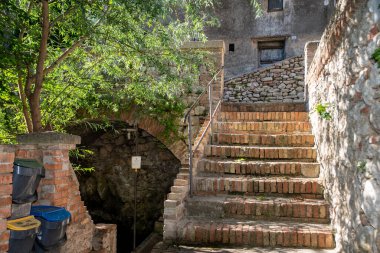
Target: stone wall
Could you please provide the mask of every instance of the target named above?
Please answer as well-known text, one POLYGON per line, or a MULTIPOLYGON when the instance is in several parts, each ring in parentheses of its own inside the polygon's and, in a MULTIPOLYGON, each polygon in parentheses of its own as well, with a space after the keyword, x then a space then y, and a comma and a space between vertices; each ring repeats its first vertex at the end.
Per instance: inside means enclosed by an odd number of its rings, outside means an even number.
POLYGON ((306 42, 314 40, 319 40, 330 17, 334 10, 334 0, 283 0, 283 10, 277 11, 268 11, 268 0, 259 0, 262 6, 263 14, 260 18, 256 18, 249 0, 222 0, 216 6, 215 15, 219 18, 220 26, 210 27, 206 28, 206 33, 209 39, 220 40, 224 40, 227 48, 225 55, 226 61, 226 77, 230 77, 253 71, 260 67, 259 60, 259 55, 258 42, 273 40, 283 40, 285 43, 285 58, 288 58, 303 54, 304 46, 306 42), (234 44, 234 51, 229 51, 229 44, 234 44))
POLYGON ((231 79, 225 82, 224 97, 224 102, 241 102, 246 103, 269 102, 304 102, 304 63, 302 57, 293 57, 258 70, 254 72, 231 79))
POLYGON ((306 79, 309 93, 309 103, 313 132, 315 136, 319 160, 321 164, 321 176, 324 182, 326 197, 330 200, 332 208, 331 213, 332 222, 336 232, 337 249, 341 252, 380 252, 380 119, 380 69, 371 58, 376 48, 380 48, 380 0, 339 0, 337 7, 337 11, 332 21, 323 35, 306 79), (327 105, 327 110, 332 116, 332 120, 324 120, 313 110, 318 103, 327 105))
POLYGON ((113 122, 113 128, 106 131, 102 130, 94 132, 81 126, 76 134, 82 136, 82 147, 92 150, 94 154, 78 161, 83 167, 94 167, 96 171, 89 173, 79 173, 79 178, 81 194, 95 222, 114 223, 118 224, 118 251, 123 252, 132 251, 134 203, 134 191, 135 173, 131 168, 131 155, 137 155, 142 156, 142 169, 138 172, 137 185, 137 245, 142 241, 153 231, 155 222, 163 215, 164 201, 181 166, 180 162, 159 140, 143 130, 139 128, 137 140, 135 138, 136 132, 128 133, 127 129, 134 129, 131 125, 121 122, 113 122))

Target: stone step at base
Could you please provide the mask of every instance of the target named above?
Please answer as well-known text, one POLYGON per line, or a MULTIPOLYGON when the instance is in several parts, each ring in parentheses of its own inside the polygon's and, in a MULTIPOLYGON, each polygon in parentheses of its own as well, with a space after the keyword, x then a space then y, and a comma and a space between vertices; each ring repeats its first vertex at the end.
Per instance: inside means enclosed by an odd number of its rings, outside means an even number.
POLYGON ((275 177, 265 177, 257 178, 259 177, 241 176, 216 177, 206 176, 196 176, 193 183, 196 195, 202 195, 231 194, 249 195, 262 194, 269 194, 275 196, 277 195, 282 196, 298 196, 306 198, 323 198, 323 187, 318 179, 310 178, 297 178, 275 177))
POLYGON ((220 132, 230 134, 234 133, 239 134, 252 134, 256 133, 257 134, 262 133, 260 134, 293 133, 311 133, 311 126, 309 122, 293 122, 289 121, 283 122, 256 122, 252 121, 248 122, 235 121, 227 122, 219 121, 213 123, 213 132, 220 132))
POLYGON ((335 247, 334 236, 330 226, 323 224, 295 223, 289 222, 270 222, 235 220, 217 220, 213 221, 207 220, 189 220, 186 224, 182 232, 182 244, 207 246, 206 245, 256 246, 261 247, 304 247, 311 248, 330 249, 335 247))
POLYGON ((276 175, 304 177, 309 177, 313 178, 318 177, 320 169, 320 165, 318 163, 304 162, 273 160, 263 161, 257 160, 239 159, 231 160, 212 158, 204 158, 198 162, 198 171, 210 173, 226 174, 249 175, 263 176, 270 175, 276 175))
POLYGON ((307 112, 280 112, 276 111, 278 112, 221 112, 219 118, 217 118, 221 121, 276 121, 300 121, 307 122, 309 119, 309 113, 307 112))
POLYGON ((233 145, 231 144, 247 145, 274 146, 285 146, 302 147, 304 146, 309 147, 313 147, 315 143, 314 142, 314 136, 311 134, 279 134, 275 135, 259 134, 242 134, 220 133, 214 133, 212 137, 212 142, 215 146, 215 144, 226 144, 233 145))
POLYGON ((250 146, 238 146, 216 145, 209 145, 205 147, 204 152, 205 156, 213 157, 232 158, 242 158, 265 159, 305 159, 309 161, 315 161, 317 156, 316 149, 313 147, 272 147, 250 146))
POLYGON ((221 112, 307 112, 306 104, 304 103, 287 103, 283 102, 275 103, 235 103, 223 102, 221 106, 221 112))
POLYGON ((291 198, 257 197, 253 196, 249 197, 245 197, 224 195, 225 196, 209 196, 205 197, 199 196, 195 196, 189 199, 186 204, 187 213, 188 217, 200 217, 213 219, 234 218, 248 220, 261 220, 284 221, 322 223, 329 223, 329 206, 326 201, 322 200, 299 199, 291 198))

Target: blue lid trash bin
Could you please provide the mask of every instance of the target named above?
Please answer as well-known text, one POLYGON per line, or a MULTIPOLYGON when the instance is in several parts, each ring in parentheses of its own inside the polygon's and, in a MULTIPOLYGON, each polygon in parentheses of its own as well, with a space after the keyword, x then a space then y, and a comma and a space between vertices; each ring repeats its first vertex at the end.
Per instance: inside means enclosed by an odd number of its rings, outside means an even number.
POLYGON ((36 252, 45 252, 60 246, 64 244, 67 240, 66 235, 66 229, 72 215, 63 207, 49 206, 32 206, 31 210, 31 214, 35 216, 41 223, 41 227, 40 232, 37 236, 35 248, 36 252))
POLYGON ((25 159, 17 159, 14 161, 13 172, 13 184, 12 199, 13 203, 18 204, 22 204, 34 202, 38 199, 37 192, 37 188, 40 182, 41 178, 45 177, 45 170, 41 164, 35 160, 25 159))
POLYGON ((7 221, 7 227, 10 231, 9 248, 8 253, 28 253, 32 252, 32 250, 38 231, 39 233, 41 222, 32 216, 28 216, 23 218, 12 220, 7 221))

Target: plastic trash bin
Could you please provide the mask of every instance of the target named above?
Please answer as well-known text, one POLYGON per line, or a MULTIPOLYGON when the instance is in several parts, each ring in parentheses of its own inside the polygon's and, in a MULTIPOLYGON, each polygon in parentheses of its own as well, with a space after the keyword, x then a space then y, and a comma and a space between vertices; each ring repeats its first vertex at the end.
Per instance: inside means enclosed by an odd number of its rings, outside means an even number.
POLYGON ((44 250, 49 250, 53 248, 57 247, 65 243, 67 239, 66 236, 66 228, 69 223, 71 215, 66 209, 62 207, 50 206, 32 206, 31 210, 31 214, 35 216, 41 223, 41 227, 40 232, 37 236, 36 243, 37 243, 36 248, 41 248, 44 250))
POLYGON ((33 202, 38 199, 36 190, 39 184, 41 178, 45 176, 45 171, 42 165, 38 162, 34 160, 26 159, 17 159, 14 161, 13 174, 13 186, 12 199, 13 203, 20 204, 29 203, 33 202))
POLYGON ((12 220, 7 221, 7 228, 10 230, 9 249, 8 253, 28 253, 32 252, 33 245, 37 234, 40 228, 41 222, 32 216, 28 216, 23 218, 12 220))

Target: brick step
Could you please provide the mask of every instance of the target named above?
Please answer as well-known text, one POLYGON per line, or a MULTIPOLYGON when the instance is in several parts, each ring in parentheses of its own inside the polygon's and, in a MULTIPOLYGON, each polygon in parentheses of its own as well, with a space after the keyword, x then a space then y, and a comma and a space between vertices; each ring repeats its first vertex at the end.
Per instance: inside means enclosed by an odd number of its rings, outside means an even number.
POLYGON ((242 134, 220 133, 214 133, 212 137, 213 144, 232 144, 249 145, 272 146, 306 146, 310 147, 314 146, 314 136, 311 134, 279 134, 275 135, 257 134, 242 134))
POLYGON ((265 247, 302 247, 311 248, 330 249, 335 247, 334 236, 331 227, 325 224, 296 223, 290 222, 249 221, 239 220, 221 220, 211 221, 208 219, 195 219, 187 222, 182 232, 182 244, 195 245, 219 245, 240 246, 238 245, 265 247))
POLYGON ((277 177, 263 177, 237 176, 231 175, 227 177, 222 177, 202 176, 203 175, 194 177, 194 182, 193 182, 196 195, 208 195, 227 194, 252 195, 278 196, 311 198, 312 199, 323 199, 323 187, 321 184, 319 179, 311 178, 299 178, 277 177))
POLYGON ((287 121, 285 122, 256 122, 252 121, 248 122, 241 122, 237 121, 231 122, 222 122, 220 121, 213 124, 213 131, 218 132, 230 134, 236 133, 237 134, 252 134, 256 133, 267 134, 290 133, 311 133, 311 126, 309 122, 298 122, 300 121, 292 122, 287 121))
POLYGON ((220 121, 308 121, 309 119, 309 113, 307 112, 282 112, 276 111, 278 112, 221 112, 219 118, 220 121))
POLYGON ((277 103, 241 103, 223 102, 221 106, 221 112, 307 112, 306 105, 305 103, 283 103, 285 102, 277 103))
POLYGON ((246 175, 257 175, 261 176, 274 175, 295 176, 300 177, 319 177, 320 166, 318 163, 286 161, 277 160, 271 161, 272 160, 267 161, 249 160, 244 159, 228 160, 213 158, 204 158, 198 162, 198 171, 212 173, 246 175))
POLYGON ((316 149, 312 147, 271 147, 249 146, 238 146, 216 145, 207 145, 204 150, 205 156, 214 157, 216 156, 221 157, 242 158, 265 159, 304 159, 310 161, 315 161, 316 157, 316 149))
POLYGON ((287 221, 300 222, 323 223, 329 223, 329 206, 325 200, 310 200, 290 198, 260 197, 248 196, 244 197, 224 195, 225 196, 195 196, 189 199, 186 204, 187 213, 188 217, 201 217, 213 219, 220 218, 234 218, 248 220, 266 220, 287 221))
POLYGON ((233 247, 229 246, 224 246, 226 247, 216 245, 211 247, 208 247, 183 245, 167 246, 161 242, 156 244, 155 248, 150 252, 153 253, 213 253, 285 253, 283 252, 290 253, 338 253, 337 249, 319 249, 293 248, 287 247, 285 252, 284 248, 280 248, 276 247, 276 248, 251 247, 237 246, 233 247))

